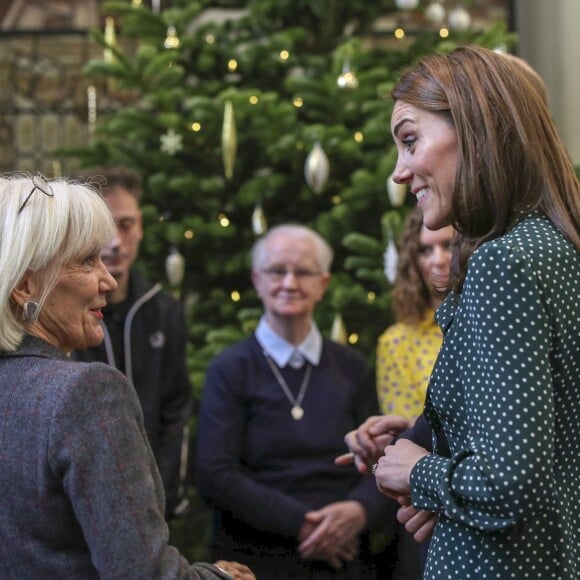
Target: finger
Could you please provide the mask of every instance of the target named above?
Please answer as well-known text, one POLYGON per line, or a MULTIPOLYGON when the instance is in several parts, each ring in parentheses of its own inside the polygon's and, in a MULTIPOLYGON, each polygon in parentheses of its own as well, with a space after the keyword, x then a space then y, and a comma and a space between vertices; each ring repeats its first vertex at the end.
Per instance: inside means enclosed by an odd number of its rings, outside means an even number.
POLYGON ((344 441, 349 450, 355 454, 355 455, 360 454, 366 454, 366 450, 361 446, 358 440, 357 434, 357 430, 353 430, 345 434, 344 441))
POLYGON ((398 522, 404 525, 413 517, 419 512, 412 506, 404 506, 399 508, 397 512, 397 518, 398 522))
POLYGON ((224 571, 231 576, 236 580, 250 580, 255 579, 255 576, 248 566, 236 562, 228 561, 221 560, 214 563, 215 566, 224 571))
POLYGON ((432 535, 434 531, 437 521, 437 517, 434 517, 428 521, 413 535, 414 539, 418 542, 422 542, 428 540, 432 535))
POLYGON ((319 510, 317 511, 311 511, 306 513, 305 516, 305 521, 312 524, 318 524, 322 521, 325 516, 326 515, 319 510))
POLYGON ((378 479, 376 480, 377 486, 377 487, 382 494, 396 501, 397 501, 401 494, 398 492, 387 487, 382 485, 379 481, 378 479))
POLYGON ((321 541, 324 536, 326 532, 327 526, 322 522, 298 547, 301 554, 307 554, 316 548, 317 544, 321 541))
POLYGON ((409 421, 401 416, 393 415, 379 416, 375 422, 374 420, 368 428, 368 432, 371 437, 376 437, 376 436, 388 433, 392 435, 396 435, 400 433, 409 426, 409 421))
POLYGON ((364 459, 357 455, 355 455, 354 458, 354 464, 356 468, 357 471, 362 474, 367 474, 370 470, 367 460, 364 459))
POLYGON ((368 436, 366 432, 359 428, 360 429, 356 431, 355 436, 357 446, 353 445, 353 447, 359 455, 366 457, 370 453, 374 452, 374 443, 372 439, 368 436))
POLYGON ((334 460, 334 464, 343 466, 350 465, 354 462, 355 462, 355 457, 354 453, 350 452, 341 455, 335 458, 334 460))
POLYGON ((423 526, 432 518, 430 512, 420 511, 416 513, 416 514, 409 518, 407 520, 404 524, 406 530, 413 534, 419 530, 423 526))
POLYGON ((345 561, 353 561, 356 556, 358 552, 358 545, 349 543, 342 547, 340 554, 341 559, 345 561))

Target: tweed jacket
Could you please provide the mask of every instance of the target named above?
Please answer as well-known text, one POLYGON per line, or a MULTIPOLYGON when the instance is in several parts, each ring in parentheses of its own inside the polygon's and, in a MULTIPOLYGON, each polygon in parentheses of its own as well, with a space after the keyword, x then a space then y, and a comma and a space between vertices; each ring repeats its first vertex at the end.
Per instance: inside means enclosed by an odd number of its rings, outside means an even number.
POLYGON ((105 364, 72 362, 65 354, 39 339, 27 336, 16 352, 0 352, 0 577, 4 579, 134 579, 173 578, 212 579, 229 577, 210 564, 190 565, 168 542, 168 529, 164 519, 164 497, 162 483, 144 431, 142 411, 134 389, 120 372, 105 364))

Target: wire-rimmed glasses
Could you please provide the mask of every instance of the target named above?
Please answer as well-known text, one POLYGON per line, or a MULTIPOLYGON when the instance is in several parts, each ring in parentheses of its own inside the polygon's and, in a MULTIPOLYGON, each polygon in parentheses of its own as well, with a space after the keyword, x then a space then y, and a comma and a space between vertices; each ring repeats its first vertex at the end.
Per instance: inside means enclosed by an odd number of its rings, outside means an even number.
POLYGON ((43 177, 43 176, 38 173, 31 177, 33 186, 29 193, 20 207, 18 211, 19 216, 24 208, 35 191, 38 190, 48 197, 53 197, 54 195, 51 187, 48 183, 43 177))
POLYGON ((323 273, 320 270, 316 271, 305 268, 299 268, 292 270, 282 266, 272 266, 274 267, 264 268, 259 271, 275 282, 279 282, 286 278, 287 274, 292 274, 294 278, 300 281, 313 279, 323 273))

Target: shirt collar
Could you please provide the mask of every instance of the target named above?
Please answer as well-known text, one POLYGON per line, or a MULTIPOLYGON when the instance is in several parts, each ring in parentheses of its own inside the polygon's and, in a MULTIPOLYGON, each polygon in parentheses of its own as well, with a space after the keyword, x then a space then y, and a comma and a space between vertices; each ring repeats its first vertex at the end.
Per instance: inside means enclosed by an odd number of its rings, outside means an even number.
POLYGON ((318 365, 320 359, 322 347, 322 336, 314 321, 311 321, 309 332, 304 341, 297 346, 292 345, 273 331, 267 323, 265 315, 263 315, 256 329, 255 334, 257 340, 267 355, 271 357, 280 368, 284 368, 288 364, 295 368, 301 368, 306 360, 313 365, 318 365))

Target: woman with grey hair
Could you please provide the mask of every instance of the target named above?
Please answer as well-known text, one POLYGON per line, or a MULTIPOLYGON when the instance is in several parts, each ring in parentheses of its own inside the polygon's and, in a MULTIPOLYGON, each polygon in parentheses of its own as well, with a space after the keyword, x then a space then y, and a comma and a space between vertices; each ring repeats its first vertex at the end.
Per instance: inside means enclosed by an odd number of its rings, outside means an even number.
POLYGON ((68 356, 71 350, 96 345, 104 338, 101 323, 106 294, 117 286, 101 260, 101 250, 114 234, 114 223, 106 203, 94 189, 63 180, 48 182, 38 174, 33 177, 13 176, 0 179, 0 410, 2 421, 0 436, 0 576, 14 578, 181 578, 202 579, 235 578, 245 580, 255 577, 245 566, 229 562, 218 562, 219 567, 205 563, 190 565, 168 542, 168 529, 164 520, 164 501, 162 484, 145 434, 140 406, 133 388, 121 373, 104 363, 74 363, 68 356))

